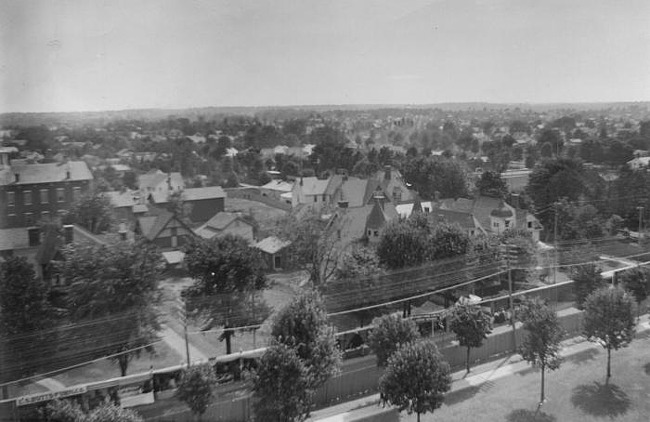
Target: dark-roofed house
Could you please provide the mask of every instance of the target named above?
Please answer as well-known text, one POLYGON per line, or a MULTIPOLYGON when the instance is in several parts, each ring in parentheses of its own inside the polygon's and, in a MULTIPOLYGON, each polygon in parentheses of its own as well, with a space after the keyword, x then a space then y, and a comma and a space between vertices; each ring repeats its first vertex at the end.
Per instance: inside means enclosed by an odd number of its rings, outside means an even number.
POLYGON ((211 239, 215 237, 230 234, 242 237, 250 242, 254 242, 254 230, 255 228, 253 224, 243 219, 239 214, 224 212, 220 212, 212 217, 212 218, 194 231, 200 237, 206 239, 211 239))
MULTIPOLYGON (((217 185, 212 187, 189 188, 180 191, 180 199, 183 203, 184 207, 187 211, 187 217, 194 223, 203 223, 207 221, 217 213, 224 211, 226 194, 224 190, 217 185)), ((169 192, 154 192, 149 195, 149 201, 158 206, 163 206, 169 203, 170 197, 169 192)))
POLYGON ((79 161, 71 161, 60 163, 30 164, 26 163, 16 164, 9 161, 9 152, 2 149, 0 153, 0 228, 32 227, 40 220, 46 220, 69 208, 73 202, 91 189, 93 177, 85 162, 79 161))
POLYGON ((319 208, 325 205, 330 204, 331 200, 330 195, 332 194, 328 191, 328 187, 334 178, 331 177, 327 179, 319 179, 315 177, 302 177, 294 183, 292 194, 292 205, 294 208, 300 205, 307 205, 319 208))
POLYGON ((184 223, 172 213, 162 209, 156 209, 155 214, 139 217, 136 221, 135 233, 144 237, 158 246, 162 251, 166 251, 178 249, 187 242, 190 238, 195 236, 194 232, 184 223))
POLYGON ((390 222, 399 218, 399 215, 394 205, 382 197, 377 197, 371 205, 365 205, 360 207, 344 208, 338 208, 333 214, 328 223, 328 230, 340 244, 340 248, 345 248, 348 244, 362 239, 366 239, 371 242, 375 242, 379 240, 385 228, 390 222))
POLYGON ((34 267, 37 277, 56 286, 63 283, 54 271, 53 262, 62 260, 61 248, 68 243, 102 245, 107 243, 98 236, 92 234, 81 227, 74 225, 67 225, 55 230, 55 226, 47 226, 43 229, 40 227, 20 228, 0 229, 0 259, 15 256, 26 258, 34 267))
POLYGON ((539 241, 539 235, 542 229, 541 225, 535 216, 527 211, 515 208, 498 198, 494 198, 485 196, 480 196, 472 200, 472 199, 461 198, 454 200, 446 199, 441 201, 440 208, 455 211, 472 214, 486 231, 491 233, 500 234, 509 229, 520 229, 528 231, 532 236, 534 241, 539 241))
POLYGON ((287 258, 287 248, 292 242, 282 240, 276 237, 272 236, 264 239, 254 245, 258 249, 262 252, 262 256, 267 266, 270 270, 275 271, 288 268, 285 268, 289 261, 287 258))

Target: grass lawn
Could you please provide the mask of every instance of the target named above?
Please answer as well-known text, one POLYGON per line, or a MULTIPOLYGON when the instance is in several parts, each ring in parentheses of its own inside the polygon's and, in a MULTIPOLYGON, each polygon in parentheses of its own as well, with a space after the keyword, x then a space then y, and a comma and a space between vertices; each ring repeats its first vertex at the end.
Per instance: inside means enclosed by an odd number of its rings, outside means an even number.
MULTIPOLYGON (((612 376, 609 385, 605 385, 606 353, 597 345, 567 358, 559 370, 546 374, 546 402, 537 410, 540 391, 540 372, 532 368, 479 386, 451 393, 446 397, 445 404, 433 414, 422 415, 422 421, 465 421, 550 422, 574 421, 647 422, 650 417, 650 336, 646 335, 636 339, 629 347, 612 353, 612 376)), ((401 421, 416 421, 416 416, 403 413, 401 421)))

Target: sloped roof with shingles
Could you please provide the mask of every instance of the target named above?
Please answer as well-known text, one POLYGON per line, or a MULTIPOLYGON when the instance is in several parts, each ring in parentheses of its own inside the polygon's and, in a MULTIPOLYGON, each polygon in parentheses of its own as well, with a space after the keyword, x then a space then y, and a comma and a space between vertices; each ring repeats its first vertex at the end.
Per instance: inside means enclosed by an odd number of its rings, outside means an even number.
POLYGON ((210 199, 221 198, 225 198, 226 194, 224 190, 219 186, 214 186, 212 187, 190 188, 183 190, 181 196, 182 200, 187 201, 193 201, 210 199))
POLYGON ((354 208, 355 207, 360 207, 366 205, 364 201, 368 184, 368 180, 361 179, 354 177, 350 177, 346 180, 342 180, 342 184, 336 192, 334 197, 334 201, 348 201, 348 207, 354 208))
POLYGON ((270 254, 274 254, 278 252, 284 248, 290 245, 292 243, 289 241, 284 241, 274 236, 270 236, 253 245, 257 248, 266 253, 270 254))
POLYGON ((319 179, 315 177, 306 177, 299 179, 298 184, 302 183, 301 189, 304 195, 320 195, 325 194, 330 180, 328 179, 319 179))
POLYGON ((13 160, 10 168, 0 171, 0 185, 5 185, 14 184, 18 185, 67 181, 75 181, 92 180, 93 177, 86 163, 82 161, 69 161, 65 163, 23 164, 15 164, 13 160), (16 174, 20 176, 16 183, 16 174), (71 174, 68 179, 68 172, 71 174))
POLYGON ((393 205, 389 203, 385 203, 382 208, 378 200, 372 207, 370 213, 367 218, 365 227, 371 229, 376 230, 380 229, 393 219, 398 217, 397 211, 393 205))

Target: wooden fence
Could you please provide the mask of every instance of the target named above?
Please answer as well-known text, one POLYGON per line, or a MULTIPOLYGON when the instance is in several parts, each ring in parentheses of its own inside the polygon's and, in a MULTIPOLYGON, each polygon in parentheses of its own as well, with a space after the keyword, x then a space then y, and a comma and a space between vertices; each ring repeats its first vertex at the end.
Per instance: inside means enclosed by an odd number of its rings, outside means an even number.
MULTIPOLYGON (((340 402, 375 393, 378 389, 378 381, 382 373, 381 369, 372 364, 356 370, 339 374, 324 384, 314 395, 314 404, 316 408, 323 408, 340 402)), ((498 327, 485 341, 482 347, 472 349, 470 359, 472 363, 484 362, 496 356, 508 353, 512 353, 517 345, 521 344, 526 333, 518 322, 514 335, 511 326, 498 327)), ((224 422, 247 421, 252 418, 251 403, 251 395, 212 405, 204 415, 203 420, 224 422)), ((566 336, 571 337, 578 335, 581 331, 582 317, 582 311, 571 308, 558 312, 558 318, 566 336)), ((466 349, 454 344, 440 347, 440 352, 454 369, 462 368, 465 363, 466 349)), ((174 422, 191 420, 191 414, 187 412, 181 412, 173 415, 151 418, 146 420, 160 422, 174 422)))

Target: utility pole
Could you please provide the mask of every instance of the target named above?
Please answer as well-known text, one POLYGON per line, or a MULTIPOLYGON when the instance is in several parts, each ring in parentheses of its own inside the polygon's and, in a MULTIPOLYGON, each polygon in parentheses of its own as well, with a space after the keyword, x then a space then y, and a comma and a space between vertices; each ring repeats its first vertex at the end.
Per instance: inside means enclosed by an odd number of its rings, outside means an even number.
POLYGON ((512 329, 513 339, 513 348, 516 352, 517 347, 516 344, 516 332, 514 312, 514 307, 512 293, 513 293, 512 270, 510 261, 514 258, 515 262, 518 258, 518 254, 519 250, 517 246, 512 244, 501 245, 503 246, 500 249, 505 257, 506 261, 506 269, 508 277, 508 286, 509 308, 510 317, 509 318, 512 329))
POLYGON ((557 248, 558 226, 558 204, 557 200, 554 204, 555 215, 554 218, 554 255, 553 276, 553 284, 556 284, 557 280, 556 277, 558 263, 557 248))
POLYGON ((642 240, 642 227, 643 215, 644 207, 642 206, 638 206, 637 209, 639 211, 639 215, 638 234, 638 242, 639 246, 641 246, 642 240))
POLYGON ((178 298, 177 303, 177 307, 180 319, 181 319, 184 327, 184 335, 186 352, 187 366, 189 368, 191 364, 190 355, 188 336, 187 318, 186 305, 185 301, 182 300, 182 298, 178 298))

